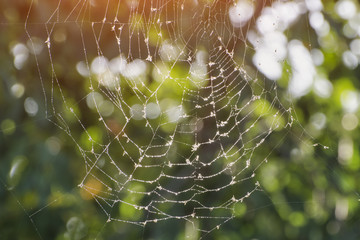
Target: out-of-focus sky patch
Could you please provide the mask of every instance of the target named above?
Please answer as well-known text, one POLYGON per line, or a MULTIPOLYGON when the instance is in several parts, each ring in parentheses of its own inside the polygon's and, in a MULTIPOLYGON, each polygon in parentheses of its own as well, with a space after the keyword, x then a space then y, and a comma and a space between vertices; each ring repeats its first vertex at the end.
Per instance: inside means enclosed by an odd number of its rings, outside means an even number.
POLYGON ((289 58, 292 69, 293 74, 290 80, 289 84, 288 89, 291 95, 296 98, 304 95, 308 93, 311 89, 316 71, 310 54, 307 48, 300 41, 296 40, 292 40, 288 46, 289 54, 289 58))
POLYGON ((252 1, 246 0, 240 0, 233 5, 235 6, 230 7, 229 11, 229 15, 231 22, 234 27, 243 27, 252 17, 254 13, 255 9, 254 4, 252 1))
POLYGON ((248 35, 248 40, 254 47, 256 52, 253 57, 253 63, 258 69, 258 70, 268 78, 275 81, 281 78, 283 70, 283 62, 286 58, 288 54, 288 42, 286 37, 283 32, 291 26, 299 17, 302 14, 306 11, 304 4, 293 2, 284 3, 276 2, 269 7, 265 7, 256 22, 256 30, 251 30, 248 35))
POLYGON ((360 14, 356 3, 351 0, 346 0, 338 1, 334 6, 334 11, 342 20, 346 22, 343 30, 345 35, 353 38, 348 49, 343 50, 337 39, 336 33, 330 31, 330 25, 323 13, 323 6, 321 0, 307 0, 295 2, 275 2, 270 6, 264 8, 256 21, 255 29, 251 29, 247 36, 249 42, 253 45, 255 52, 253 56, 253 63, 257 69, 269 79, 276 81, 282 77, 284 61, 289 61, 291 68, 291 74, 288 86, 288 90, 291 96, 295 98, 299 98, 307 94, 312 90, 318 96, 322 98, 330 98, 333 88, 331 81, 325 76, 320 76, 317 68, 323 66, 325 57, 323 51, 327 54, 332 53, 339 55, 341 60, 346 67, 351 70, 357 68, 360 60, 360 14), (319 45, 323 50, 307 46, 297 40, 293 40, 289 42, 284 32, 300 17, 306 13, 310 14, 308 20, 311 27, 316 33, 318 38, 317 40, 319 45))
POLYGON ((352 0, 341 0, 343 1, 338 1, 335 6, 335 10, 338 15, 343 19, 347 19, 347 20, 352 18, 356 15, 357 11, 357 8, 355 4, 352 0))

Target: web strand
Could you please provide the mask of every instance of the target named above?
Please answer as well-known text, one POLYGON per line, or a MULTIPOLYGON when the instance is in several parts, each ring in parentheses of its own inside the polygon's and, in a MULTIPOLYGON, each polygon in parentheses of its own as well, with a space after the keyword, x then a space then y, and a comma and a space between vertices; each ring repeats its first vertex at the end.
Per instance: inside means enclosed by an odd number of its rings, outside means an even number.
MULTIPOLYGON (((222 1, 204 2, 196 6, 184 1, 107 1, 103 2, 79 0, 73 3, 60 0, 44 23, 46 40, 50 70, 49 76, 44 77, 43 70, 37 61, 37 66, 43 86, 47 110, 53 114, 46 116, 68 134, 80 152, 83 159, 85 172, 79 185, 99 206, 110 222, 117 221, 142 226, 170 220, 177 220, 190 223, 197 231, 207 234, 234 218, 234 205, 240 204, 261 188, 256 178, 256 171, 261 165, 266 164, 269 152, 262 152, 262 147, 274 132, 291 127, 292 121, 291 111, 278 97, 276 83, 270 83, 254 69, 255 74, 248 73, 249 66, 247 55, 255 49, 247 44, 246 35, 250 28, 250 24, 238 29, 227 19, 230 5, 222 1), (72 68, 71 64, 76 65, 79 81, 74 103, 68 96, 66 71, 72 68), (60 57, 59 51, 66 51, 73 41, 81 49, 72 49, 68 56, 72 62, 67 65, 60 57), (61 41, 62 31, 67 33, 67 40, 61 41)), ((32 32, 35 10, 31 6, 26 21, 27 34, 31 40, 34 36, 32 32)))

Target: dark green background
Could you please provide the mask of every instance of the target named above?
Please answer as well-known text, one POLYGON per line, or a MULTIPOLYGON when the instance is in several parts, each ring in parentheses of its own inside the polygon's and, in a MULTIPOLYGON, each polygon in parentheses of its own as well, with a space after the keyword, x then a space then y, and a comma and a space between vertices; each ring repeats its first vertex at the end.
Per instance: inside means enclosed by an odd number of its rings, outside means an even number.
MULTIPOLYGON (((311 48, 318 48, 324 52, 324 63, 316 70, 324 73, 334 86, 331 98, 324 99, 311 92, 299 99, 290 101, 286 97, 286 90, 289 74, 285 72, 275 93, 271 92, 269 98, 276 94, 285 108, 293 105, 295 122, 291 127, 273 133, 255 153, 262 160, 269 152, 268 163, 258 168, 256 178, 260 183, 262 190, 254 192, 237 211, 238 216, 203 238, 208 239, 360 239, 359 223, 360 159, 359 147, 360 137, 358 128, 348 131, 342 127, 342 120, 345 113, 341 103, 341 94, 346 91, 360 93, 359 68, 349 69, 341 61, 343 52, 349 49, 350 39, 344 36, 342 29, 347 22, 337 16, 334 10, 335 1, 325 1, 323 13, 330 25, 330 33, 323 38, 328 47, 320 45, 315 31, 309 25, 306 13, 286 33, 288 39, 298 39, 311 48), (338 150, 340 141, 352 142, 351 146, 353 153, 343 165, 338 162, 338 150), (318 111, 326 115, 326 127, 321 130, 316 130, 311 120, 318 111), (337 219, 335 212, 336 208, 343 205, 348 206, 348 216, 344 219, 337 219)), ((171 219, 164 223, 150 224, 144 228, 139 226, 117 222, 106 223, 107 218, 94 200, 84 200, 81 196, 81 189, 77 187, 85 175, 83 159, 70 137, 61 129, 62 125, 53 114, 50 101, 53 100, 58 112, 64 116, 74 138, 86 149, 87 143, 82 139, 83 129, 72 118, 63 104, 58 87, 54 86, 55 92, 51 97, 51 69, 46 47, 38 57, 39 69, 32 54, 20 71, 14 67, 11 49, 17 42, 26 43, 28 39, 24 27, 30 1, 1 1, 0 6, 0 127, 0 239, 184 239, 185 224, 171 219), (24 110, 24 100, 28 97, 35 99, 40 107, 36 116, 29 116, 24 110), (17 99, 11 92, 11 87, 16 83, 21 83, 25 88, 25 94, 17 99), (60 143, 62 149, 54 155, 49 147, 49 138, 60 143), (41 85, 38 68, 42 75, 45 94, 41 85), (11 173, 16 164, 16 171, 11 173)), ((87 126, 91 126, 95 134, 101 135, 105 129, 99 125, 97 114, 88 110, 83 99, 87 95, 88 82, 76 72, 75 63, 84 59, 80 36, 69 34, 65 43, 54 46, 52 58, 61 88, 68 101, 68 105, 74 107, 81 117, 81 121, 87 126)), ((54 25, 44 23, 56 5, 55 0, 41 4, 30 18, 29 33, 46 40, 46 26, 50 28, 54 25)), ((73 34, 81 27, 85 35, 90 37, 89 24, 64 23, 60 22, 55 28, 63 28, 73 34)), ((110 43, 101 47, 105 55, 114 53, 114 36, 105 29, 103 37, 110 43)), ((103 18, 101 5, 97 11, 85 13, 82 17, 95 21, 103 18)), ((135 137, 140 139, 144 122, 132 125, 130 129, 135 137)), ((97 54, 93 39, 89 39, 87 49, 91 59, 97 54)), ((72 4, 65 2, 58 12, 65 13, 70 11, 72 4)), ((260 76, 266 86, 272 91, 274 84, 260 76)), ((145 58, 141 48, 132 54, 145 58)), ((245 61, 251 62, 252 51, 248 50, 245 61)), ((180 99, 182 95, 176 91, 171 93, 173 98, 180 99)), ((181 65, 174 74, 181 75, 185 68, 181 65)), ((138 39, 134 38, 129 41, 135 46, 138 39)), ((218 11, 225 10, 225 5, 220 5, 218 11)), ((166 33, 171 37, 177 34, 170 31, 166 33)), ((360 118, 360 113, 356 110, 355 115, 360 118)), ((130 40, 123 34, 122 39, 130 40)), ((286 61, 284 65, 290 68, 286 61)))

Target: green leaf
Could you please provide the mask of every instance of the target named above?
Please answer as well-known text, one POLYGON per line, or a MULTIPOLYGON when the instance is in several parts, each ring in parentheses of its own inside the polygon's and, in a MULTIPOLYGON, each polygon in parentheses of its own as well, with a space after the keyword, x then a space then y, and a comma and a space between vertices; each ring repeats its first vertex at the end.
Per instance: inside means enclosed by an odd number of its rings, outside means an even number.
POLYGON ((8 174, 8 179, 9 189, 13 189, 19 182, 27 165, 28 161, 26 157, 22 156, 18 156, 13 159, 10 170, 8 174))
POLYGON ((83 238, 87 235, 87 228, 83 221, 79 218, 77 217, 73 217, 69 219, 66 225, 67 231, 65 234, 65 238, 71 240, 79 240, 83 238))

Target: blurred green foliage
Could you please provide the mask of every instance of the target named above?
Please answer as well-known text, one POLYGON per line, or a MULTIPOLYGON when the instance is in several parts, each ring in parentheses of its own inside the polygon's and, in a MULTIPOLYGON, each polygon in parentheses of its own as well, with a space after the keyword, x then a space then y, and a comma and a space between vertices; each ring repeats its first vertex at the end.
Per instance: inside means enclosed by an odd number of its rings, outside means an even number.
MULTIPOLYGON (((32 54, 19 70, 14 62, 13 48, 19 42, 31 49, 24 28, 30 1, 0 3, 0 52, 0 110, 0 239, 196 239, 202 236, 207 239, 360 239, 359 220, 360 216, 359 199, 360 186, 359 109, 349 110, 353 96, 360 102, 359 67, 344 63, 344 53, 350 49, 350 43, 359 37, 355 32, 353 38, 347 29, 352 20, 339 17, 335 10, 337 5, 335 1, 324 1, 323 14, 330 27, 328 34, 321 36, 308 24, 308 14, 303 15, 287 33, 289 39, 297 38, 311 49, 317 48, 323 53, 324 61, 315 70, 331 82, 333 90, 329 98, 323 98, 313 91, 298 99, 289 100, 286 90, 292 70, 289 62, 284 62, 284 71, 276 93, 270 92, 268 99, 260 98, 243 111, 254 112, 253 118, 263 119, 252 126, 253 120, 241 126, 250 131, 244 138, 249 147, 254 147, 255 142, 249 141, 265 130, 276 125, 276 129, 255 152, 254 159, 266 159, 256 171, 256 179, 260 184, 262 191, 256 191, 242 203, 235 204, 233 208, 233 218, 208 235, 194 230, 192 225, 172 219, 143 227, 118 221, 107 222, 109 218, 104 211, 126 221, 137 221, 146 218, 139 209, 128 207, 129 203, 136 205, 147 200, 146 196, 127 193, 120 197, 123 201, 110 209, 102 209, 93 198, 92 194, 101 194, 103 187, 99 180, 89 179, 85 183, 89 190, 77 187, 84 179, 88 165, 84 161, 84 157, 102 150, 109 133, 100 122, 98 111, 87 107, 85 98, 97 83, 96 76, 81 77, 75 69, 76 63, 84 59, 81 40, 74 34, 80 27, 85 33, 92 33, 88 23, 81 27, 71 23, 54 25, 54 48, 51 56, 53 67, 49 66, 46 46, 36 60, 32 54), (273 105, 270 99, 277 99, 283 104, 293 107, 290 115, 278 110, 281 106, 273 105), (69 30, 66 41, 61 40, 69 30), (52 106, 58 106, 54 112, 52 106)), ((205 86, 201 77, 189 75, 190 66, 184 61, 166 63, 160 60, 154 62, 155 67, 140 78, 151 79, 145 84, 123 78, 120 92, 130 105, 139 104, 141 98, 156 101, 151 92, 158 88, 157 95, 167 99, 166 104, 175 108, 181 104, 186 110, 191 103, 182 102, 185 94, 205 86), (177 81, 162 81, 168 78, 177 81), (184 80, 192 77, 192 82, 184 80)), ((42 22, 28 27, 29 32, 45 41, 47 36, 43 29, 52 25, 42 24, 49 16, 57 3, 40 1, 43 5, 38 6, 42 15, 33 19, 42 22)), ((157 120, 141 120, 132 122, 127 126, 129 139, 137 139, 139 143, 147 143, 152 134, 150 130, 144 128, 145 124, 156 125, 157 120)), ((153 46, 175 34, 169 29, 156 29, 155 25, 149 31, 149 41, 153 46)), ((141 30, 147 19, 139 14, 130 15, 124 7, 124 17, 134 32, 141 30)), ((210 194, 199 200, 220 202, 231 194, 244 196, 250 186, 241 184, 244 189, 233 188, 231 193, 226 193, 222 196, 210 194)), ((274 82, 266 80, 264 84, 254 83, 251 90, 244 88, 244 99, 265 90, 274 91, 274 82)), ((107 118, 107 124, 113 133, 120 132, 126 120, 123 115, 115 113, 113 118, 107 118)), ((168 116, 159 121, 161 132, 166 136, 175 131, 176 125, 168 116)), ((88 40, 87 52, 90 60, 99 55, 93 40, 88 40)), ((187 155, 188 147, 179 144, 170 157, 176 158, 187 155)), ((231 148, 223 165, 241 156, 237 148, 231 148)), ((124 155, 121 169, 131 172, 133 165, 130 158, 124 155)), ((113 54, 117 44, 101 45, 104 55, 113 54)), ((143 171, 138 173, 150 180, 160 174, 155 170, 143 171)), ((147 190, 144 184, 135 183, 127 188, 140 193, 147 190)), ((131 40, 136 47, 137 38, 123 37, 127 43, 123 51, 127 53, 131 40)), ((139 46, 133 54, 145 58, 148 52, 139 46)), ((92 14, 93 19, 102 19, 103 5, 92 14)), ((114 36, 107 35, 108 26, 104 26, 102 37, 114 43, 114 36)), ((187 210, 170 204, 164 210, 174 208, 174 215, 187 210)), ((128 156, 138 156, 137 149, 128 146, 128 156)), ((109 149, 109 153, 114 156, 122 155, 122 149, 109 149)), ((179 141, 194 144, 192 137, 183 136, 179 141)), ((60 9, 65 12, 71 10, 71 4, 66 2, 60 9)), ((117 97, 104 90, 111 102, 116 102, 117 97)), ((116 171, 108 161, 107 157, 104 164, 109 171, 116 171)), ((216 129, 209 129, 203 133, 204 138, 216 129)), ((206 220, 195 224, 212 226, 206 220)), ((250 66, 248 72, 255 71, 256 66, 250 66)), ((158 144, 167 144, 164 137, 158 144)), ((257 72, 256 77, 266 78, 257 72)), ((213 153, 204 151, 206 157, 213 153)), ((209 183, 216 186, 216 179, 209 183)), ((357 5, 357 17, 360 11, 357 5)))

